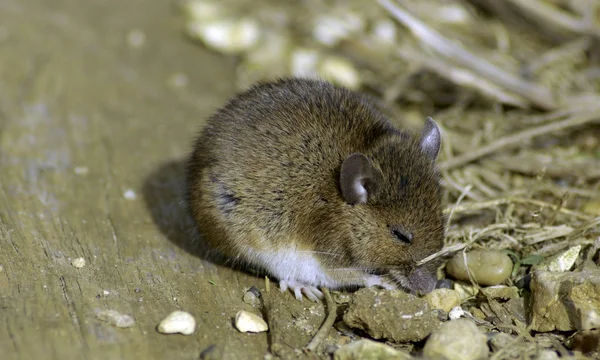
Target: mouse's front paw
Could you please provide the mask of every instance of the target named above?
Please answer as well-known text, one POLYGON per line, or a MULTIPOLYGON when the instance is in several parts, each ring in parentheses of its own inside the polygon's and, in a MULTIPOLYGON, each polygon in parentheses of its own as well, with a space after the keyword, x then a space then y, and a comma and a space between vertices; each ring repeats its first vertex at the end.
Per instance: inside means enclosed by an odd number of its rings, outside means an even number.
POLYGON ((301 295, 303 294, 312 301, 316 302, 323 297, 322 292, 315 286, 307 285, 299 283, 289 280, 280 280, 279 284, 281 292, 285 292, 289 289, 294 293, 295 297, 298 301, 302 301, 303 296, 301 295))

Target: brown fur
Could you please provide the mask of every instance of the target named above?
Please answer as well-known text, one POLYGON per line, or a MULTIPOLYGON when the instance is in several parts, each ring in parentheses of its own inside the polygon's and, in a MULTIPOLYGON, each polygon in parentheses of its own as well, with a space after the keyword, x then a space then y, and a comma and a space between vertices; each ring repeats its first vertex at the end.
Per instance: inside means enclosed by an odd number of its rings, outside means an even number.
POLYGON ((442 194, 434 161, 421 150, 418 136, 396 129, 366 96, 320 81, 297 79, 283 79, 275 82, 259 84, 237 95, 211 117, 197 140, 189 162, 188 185, 188 202, 192 214, 209 245, 234 261, 257 264, 248 251, 287 249, 312 252, 329 274, 341 282, 353 284, 352 278, 361 272, 378 273, 391 272, 394 279, 407 288, 431 288, 433 267, 426 268, 428 280, 413 272, 416 262, 442 248, 445 222, 442 213, 442 194), (377 191, 371 194, 366 204, 349 205, 342 196, 339 183, 340 167, 346 157, 357 151, 366 155, 382 175, 377 191), (400 242, 390 233, 390 226, 400 226, 414 235, 411 245, 400 242))

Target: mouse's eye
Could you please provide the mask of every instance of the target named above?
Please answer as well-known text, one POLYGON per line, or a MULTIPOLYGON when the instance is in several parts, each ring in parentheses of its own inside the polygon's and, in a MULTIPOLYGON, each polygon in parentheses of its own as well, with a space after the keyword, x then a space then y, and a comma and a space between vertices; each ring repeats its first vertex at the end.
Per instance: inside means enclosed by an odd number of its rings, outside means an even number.
POLYGON ((413 237, 412 233, 409 232, 404 230, 398 226, 392 226, 391 228, 391 232, 392 234, 397 240, 402 242, 406 244, 411 244, 413 237))

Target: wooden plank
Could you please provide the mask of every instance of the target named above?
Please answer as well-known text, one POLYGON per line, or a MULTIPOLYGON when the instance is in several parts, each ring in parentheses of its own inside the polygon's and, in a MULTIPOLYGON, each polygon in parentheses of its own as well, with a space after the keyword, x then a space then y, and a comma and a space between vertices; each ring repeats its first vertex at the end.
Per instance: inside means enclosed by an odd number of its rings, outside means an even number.
POLYGON ((196 359, 202 350, 215 343, 225 358, 263 358, 268 346, 267 334, 242 334, 233 329, 232 319, 239 309, 253 310, 241 301, 245 289, 253 285, 263 287, 261 279, 204 261, 194 252, 199 240, 192 244, 191 227, 181 204, 183 158, 190 149, 192 138, 210 112, 233 92, 232 64, 217 55, 185 41, 168 2, 138 0, 126 2, 114 0, 100 2, 28 0, 4 0, 0 6, 0 169, 0 347, 1 359, 196 359), (191 312, 198 321, 198 331, 191 336, 157 334, 155 327, 162 318, 176 308, 191 312), (96 310, 112 309, 131 314, 136 320, 135 327, 121 330, 95 319, 96 310), (189 87, 175 90, 167 85, 167 79, 177 71, 189 75, 189 87), (127 34, 136 28, 147 36, 139 50, 127 44, 127 34), (70 264, 77 257, 84 257, 88 264, 79 270, 70 264), (123 197, 127 189, 137 194, 135 200, 123 197))

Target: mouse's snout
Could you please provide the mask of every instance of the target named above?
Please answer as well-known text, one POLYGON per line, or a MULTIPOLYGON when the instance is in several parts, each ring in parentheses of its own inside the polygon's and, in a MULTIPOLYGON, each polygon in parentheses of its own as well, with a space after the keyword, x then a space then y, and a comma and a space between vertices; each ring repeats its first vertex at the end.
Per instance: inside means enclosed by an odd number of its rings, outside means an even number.
POLYGON ((431 266, 431 264, 425 264, 421 266, 414 269, 408 276, 408 281, 411 293, 417 295, 424 295, 430 292, 435 289, 438 280, 437 277, 437 269, 435 266, 431 266))

